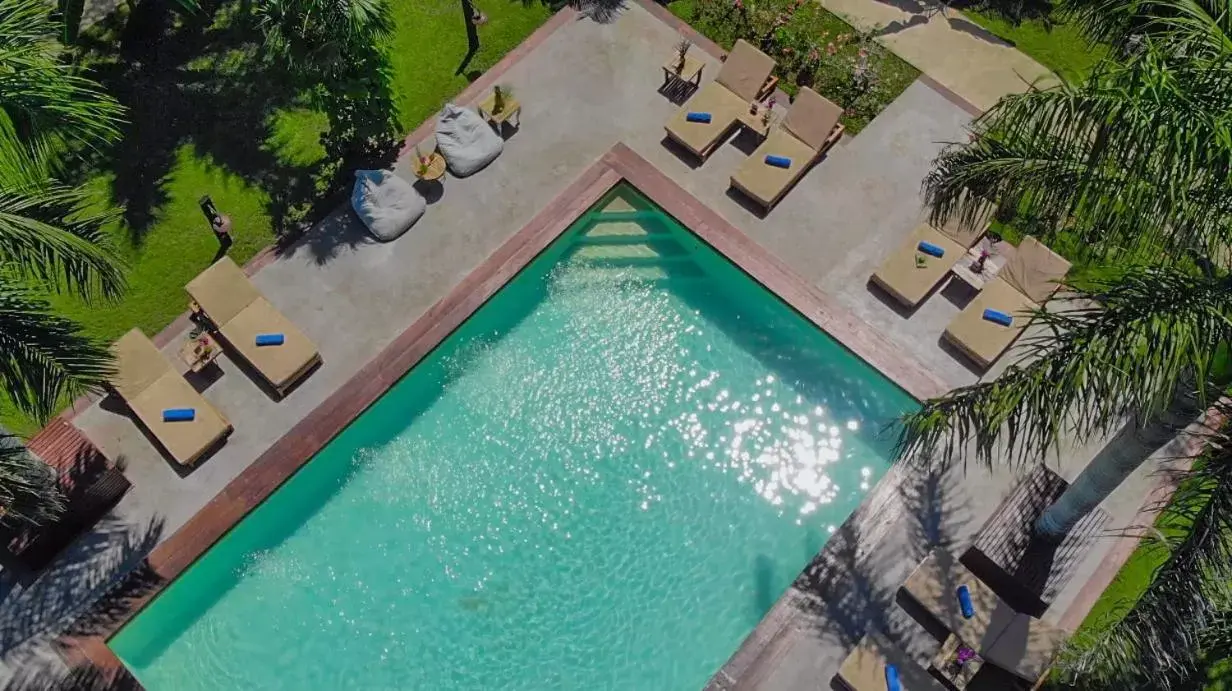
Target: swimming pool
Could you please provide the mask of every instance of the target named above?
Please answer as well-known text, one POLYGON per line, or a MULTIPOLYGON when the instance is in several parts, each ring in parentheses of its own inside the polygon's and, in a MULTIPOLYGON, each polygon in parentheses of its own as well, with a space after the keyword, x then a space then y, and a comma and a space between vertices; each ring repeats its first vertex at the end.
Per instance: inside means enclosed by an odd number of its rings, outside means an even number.
POLYGON ((147 689, 535 689, 562 688, 697 689, 719 667, 887 468, 891 444, 882 428, 917 403, 627 186, 620 186, 587 213, 439 346, 107 642, 147 689))

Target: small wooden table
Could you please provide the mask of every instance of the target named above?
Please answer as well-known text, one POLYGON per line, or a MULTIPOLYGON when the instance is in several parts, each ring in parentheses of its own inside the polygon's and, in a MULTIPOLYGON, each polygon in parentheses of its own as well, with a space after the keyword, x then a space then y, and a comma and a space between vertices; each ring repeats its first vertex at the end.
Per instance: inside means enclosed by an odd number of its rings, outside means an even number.
POLYGON ((946 639, 938 652, 930 662, 930 668, 946 683, 953 688, 960 691, 966 688, 985 662, 975 649, 963 643, 959 637, 951 633, 946 639), (960 647, 965 647, 972 651, 973 656, 962 665, 956 665, 957 654, 960 647))
POLYGON ((766 107, 761 104, 757 104, 756 112, 751 112, 750 108, 744 109, 738 119, 742 125, 762 139, 766 137, 775 120, 775 117, 772 110, 768 122, 765 118, 766 107))
POLYGON ((982 290, 986 283, 994 278, 997 274, 1008 262, 1008 256, 1002 253, 992 251, 992 246, 987 239, 983 240, 961 257, 951 270, 954 275, 977 291, 982 290), (979 260, 982 251, 989 251, 989 256, 985 261, 983 271, 978 273, 971 269, 972 264, 979 260))
POLYGON ((427 157, 429 160, 426 170, 421 171, 418 160, 416 161, 414 173, 419 179, 427 181, 435 181, 440 179, 444 175, 446 168, 446 163, 444 158, 439 153, 434 151, 431 155, 427 157))
POLYGON ((680 64, 677 55, 670 57, 662 66, 664 77, 664 88, 675 82, 680 82, 686 84, 690 84, 695 88, 700 86, 701 76, 705 65, 704 61, 692 57, 686 54, 683 69, 676 70, 680 64))
POLYGON ((222 350, 220 344, 212 337, 207 334, 203 333, 197 336, 187 339, 179 350, 179 356, 192 372, 201 372, 218 358, 222 350))
POLYGON ((496 111, 496 102, 495 93, 493 92, 479 104, 479 114, 493 126, 499 129, 512 118, 516 116, 515 126, 520 127, 520 116, 521 106, 517 99, 507 96, 502 99, 503 103, 500 109, 496 111))

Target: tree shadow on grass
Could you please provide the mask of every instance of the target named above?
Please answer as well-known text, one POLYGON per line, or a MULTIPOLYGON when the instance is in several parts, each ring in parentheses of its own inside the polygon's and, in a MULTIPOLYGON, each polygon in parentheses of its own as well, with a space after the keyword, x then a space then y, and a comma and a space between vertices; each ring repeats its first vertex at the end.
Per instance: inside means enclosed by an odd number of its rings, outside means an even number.
POLYGON ((201 11, 176 18, 164 2, 141 2, 129 16, 118 13, 82 36, 80 43, 95 78, 129 110, 122 138, 114 147, 93 157, 94 170, 113 174, 112 201, 125 207, 124 218, 133 244, 140 244, 169 200, 170 175, 175 169, 181 148, 188 145, 196 156, 234 174, 270 195, 270 212, 276 227, 281 227, 288 209, 313 198, 312 168, 286 163, 265 143, 271 136, 273 116, 300 103, 291 75, 262 59, 259 34, 232 0, 204 0, 201 11))

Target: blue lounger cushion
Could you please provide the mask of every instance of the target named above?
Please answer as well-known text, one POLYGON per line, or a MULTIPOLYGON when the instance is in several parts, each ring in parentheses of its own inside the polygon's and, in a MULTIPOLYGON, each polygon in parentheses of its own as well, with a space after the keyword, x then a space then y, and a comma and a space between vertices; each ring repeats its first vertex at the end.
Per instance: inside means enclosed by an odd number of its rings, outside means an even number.
POLYGON ((892 664, 885 664, 885 676, 887 691, 902 691, 902 688, 899 673, 896 666, 892 664))
POLYGON ((765 158, 765 164, 782 168, 789 168, 791 164, 791 159, 787 157, 772 155, 767 155, 765 158))
POLYGON ((688 122, 701 123, 710 123, 712 119, 712 115, 707 112, 689 112, 685 115, 688 122))
POLYGON ((971 596, 969 587, 964 584, 955 589, 961 613, 964 618, 970 619, 975 615, 975 611, 971 596))
POLYGON ((993 322, 1003 326, 1011 326, 1013 319, 1011 315, 1001 311, 993 309, 985 309, 982 316, 984 320, 993 322))
POLYGON ((283 333, 270 333, 268 334, 258 334, 255 338, 255 344, 258 346, 268 346, 281 345, 286 341, 283 333))
POLYGON ((942 257, 945 252, 944 248, 929 242, 923 241, 918 243, 917 249, 923 253, 935 257, 942 257))
POLYGON ((173 408, 163 410, 163 422, 170 422, 191 421, 195 419, 195 409, 191 408, 173 408))

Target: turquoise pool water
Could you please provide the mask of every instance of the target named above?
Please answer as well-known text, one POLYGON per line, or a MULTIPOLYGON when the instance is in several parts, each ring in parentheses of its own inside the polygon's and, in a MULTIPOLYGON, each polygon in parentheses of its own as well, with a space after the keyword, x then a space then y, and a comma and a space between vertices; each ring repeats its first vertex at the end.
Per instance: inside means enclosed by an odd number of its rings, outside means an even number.
POLYGON ((617 188, 108 642, 149 691, 220 689, 698 689, 731 654, 785 588, 888 467, 890 441, 883 427, 916 405, 912 399, 628 188, 617 188))

